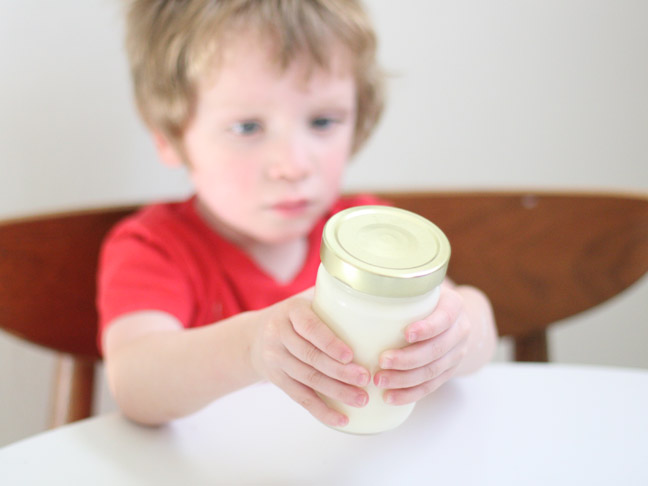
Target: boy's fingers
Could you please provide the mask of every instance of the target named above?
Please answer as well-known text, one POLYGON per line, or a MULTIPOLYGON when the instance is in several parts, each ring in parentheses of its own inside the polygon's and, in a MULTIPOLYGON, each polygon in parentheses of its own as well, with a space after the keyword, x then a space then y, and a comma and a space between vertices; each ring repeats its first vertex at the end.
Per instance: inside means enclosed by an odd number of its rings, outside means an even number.
POLYGON ((284 373, 296 381, 325 396, 354 407, 363 407, 368 401, 368 396, 366 392, 360 388, 342 383, 316 370, 293 357, 290 357, 284 368, 284 373))
POLYGON ((353 353, 350 347, 337 337, 326 324, 322 322, 312 309, 307 301, 304 301, 304 305, 295 306, 290 310, 289 317, 295 332, 332 358, 343 364, 351 362, 353 358, 353 353))
POLYGON ((278 384, 284 391, 289 396, 296 402, 302 406, 318 420, 327 425, 335 427, 345 427, 348 423, 348 418, 343 414, 327 406, 323 400, 311 389, 287 375, 284 375, 282 380, 278 384))
POLYGON ((453 326, 434 338, 419 342, 400 349, 390 350, 386 351, 381 354, 379 362, 382 369, 407 370, 415 369, 437 360, 441 358, 467 339, 467 329, 461 321, 457 325, 453 326))
POLYGON ((409 388, 399 389, 391 389, 384 392, 383 398, 385 402, 394 405, 403 405, 415 402, 427 395, 435 391, 453 376, 454 369, 449 369, 434 379, 426 382, 420 385, 409 388))
POLYGON ((288 331, 282 337, 282 341, 287 350, 300 361, 321 372, 330 377, 345 383, 356 386, 366 386, 369 382, 371 377, 369 372, 364 368, 354 363, 343 364, 328 355, 296 333, 288 331))
POLYGON ((463 302, 459 293, 449 288, 444 288, 437 305, 434 311, 427 318, 413 323, 408 326, 405 332, 406 340, 410 343, 418 342, 435 337, 447 330, 458 319, 463 307, 463 302))
POLYGON ((398 389, 402 389, 414 387, 436 379, 448 370, 456 368, 462 360, 465 354, 465 347, 461 346, 457 346, 441 358, 418 368, 406 371, 388 370, 380 370, 374 377, 374 382, 379 388, 398 389))

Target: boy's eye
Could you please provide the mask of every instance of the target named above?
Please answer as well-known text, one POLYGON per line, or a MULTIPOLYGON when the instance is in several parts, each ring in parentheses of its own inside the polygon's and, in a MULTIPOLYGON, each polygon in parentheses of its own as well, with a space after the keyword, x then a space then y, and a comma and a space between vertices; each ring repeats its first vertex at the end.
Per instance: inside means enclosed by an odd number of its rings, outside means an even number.
POLYGON ((258 132, 261 128, 261 123, 254 121, 242 121, 244 122, 239 122, 232 125, 231 130, 234 133, 238 135, 252 135, 258 132))
POLYGON ((337 121, 333 118, 329 117, 318 117, 311 120, 311 126, 316 129, 320 130, 324 130, 330 128, 337 121))

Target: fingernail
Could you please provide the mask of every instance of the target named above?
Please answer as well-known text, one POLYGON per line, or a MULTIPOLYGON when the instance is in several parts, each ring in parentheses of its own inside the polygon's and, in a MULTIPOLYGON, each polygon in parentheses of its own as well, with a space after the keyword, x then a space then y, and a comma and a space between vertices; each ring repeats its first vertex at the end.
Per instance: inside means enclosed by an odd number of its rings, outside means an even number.
POLYGON ((393 395, 390 393, 385 393, 383 397, 384 402, 388 404, 393 404, 394 400, 393 395))
POLYGON ((387 388, 388 382, 385 376, 377 376, 374 378, 375 386, 376 386, 380 388, 387 388))
POLYGON ((392 367, 393 363, 393 358, 390 356, 383 356, 380 361, 380 365, 382 369, 389 369, 392 367))
POLYGON ((350 363, 353 357, 353 356, 352 352, 349 351, 345 351, 341 353, 340 357, 340 361, 342 364, 346 364, 350 363))
POLYGON ((362 407, 366 405, 368 401, 368 396, 364 394, 360 395, 358 395, 355 400, 355 402, 358 407, 362 407))
POLYGON ((406 335, 406 338, 409 343, 413 343, 418 341, 420 336, 421 331, 424 331, 428 325, 428 321, 422 320, 416 322, 408 328, 409 330, 406 335))
POLYGON ((360 386, 365 386, 369 383, 370 377, 368 373, 366 372, 362 372, 357 376, 356 380, 356 384, 360 386))

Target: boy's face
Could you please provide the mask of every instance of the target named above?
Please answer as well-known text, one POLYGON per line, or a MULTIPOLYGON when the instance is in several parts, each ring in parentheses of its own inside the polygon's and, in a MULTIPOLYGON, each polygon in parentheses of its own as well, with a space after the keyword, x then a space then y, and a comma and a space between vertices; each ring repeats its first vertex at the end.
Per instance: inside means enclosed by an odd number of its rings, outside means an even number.
POLYGON ((356 88, 354 79, 341 50, 328 71, 313 67, 303 58, 295 59, 285 71, 280 71, 260 43, 240 42, 224 53, 215 74, 199 87, 196 112, 184 134, 184 146, 197 196, 200 211, 206 219, 228 238, 240 244, 267 244, 287 242, 307 235, 315 223, 339 196, 342 173, 351 152, 356 118, 356 88))

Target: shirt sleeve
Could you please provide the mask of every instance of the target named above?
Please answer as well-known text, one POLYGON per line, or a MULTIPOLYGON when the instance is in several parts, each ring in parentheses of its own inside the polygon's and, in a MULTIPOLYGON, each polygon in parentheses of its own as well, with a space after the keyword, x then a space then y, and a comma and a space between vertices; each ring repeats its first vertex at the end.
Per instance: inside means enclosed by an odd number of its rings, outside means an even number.
POLYGON ((97 304, 99 316, 99 342, 104 331, 114 319, 128 313, 146 310, 154 310, 166 312, 176 317, 186 326, 191 316, 192 308, 191 287, 179 264, 164 247, 145 235, 125 232, 118 232, 109 236, 104 244, 99 262, 97 304))

